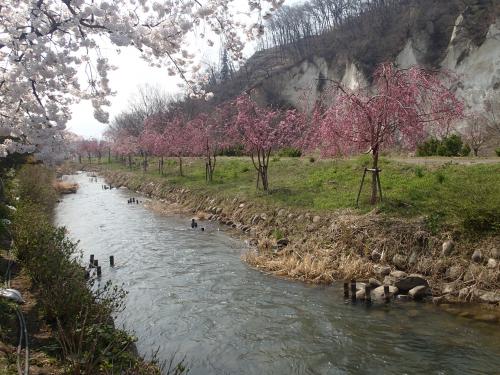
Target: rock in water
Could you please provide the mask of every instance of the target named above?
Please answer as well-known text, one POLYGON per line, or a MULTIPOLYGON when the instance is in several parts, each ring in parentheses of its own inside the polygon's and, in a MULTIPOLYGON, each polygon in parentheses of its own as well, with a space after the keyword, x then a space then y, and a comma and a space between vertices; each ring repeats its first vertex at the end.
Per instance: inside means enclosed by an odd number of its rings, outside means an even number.
MULTIPOLYGON (((380 286, 380 287, 375 288, 371 293, 373 299, 382 300, 384 299, 384 286, 380 286)), ((389 297, 391 298, 399 292, 397 288, 393 286, 389 286, 389 297)))
POLYGON ((396 279, 395 283, 394 284, 399 290, 404 292, 409 291, 416 287, 421 286, 423 286, 428 287, 428 283, 426 279, 422 276, 417 274, 413 274, 406 276, 396 279))
POLYGON ((473 262, 479 263, 481 262, 483 258, 482 254, 480 250, 475 250, 471 258, 473 262))
POLYGON ((453 240, 447 240, 449 241, 445 241, 442 245, 442 256, 449 256, 452 252, 454 248, 454 244, 453 240))
POLYGON ((479 299, 484 302, 491 303, 499 303, 500 301, 500 292, 496 291, 490 291, 488 292, 480 292, 479 299))
POLYGON ((382 283, 376 279, 374 278, 370 278, 368 282, 368 283, 372 289, 373 289, 382 285, 382 283))
POLYGON ((415 299, 419 299, 424 298, 428 291, 428 287, 424 285, 420 285, 410 289, 408 293, 411 298, 415 299))

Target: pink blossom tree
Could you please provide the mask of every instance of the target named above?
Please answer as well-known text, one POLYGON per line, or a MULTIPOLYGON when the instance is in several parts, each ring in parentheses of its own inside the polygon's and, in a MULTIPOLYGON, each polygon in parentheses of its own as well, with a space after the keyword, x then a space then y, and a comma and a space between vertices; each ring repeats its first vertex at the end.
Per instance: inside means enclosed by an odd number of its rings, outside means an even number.
POLYGON ((132 168, 132 156, 137 154, 139 150, 138 142, 138 138, 129 134, 125 132, 120 132, 122 133, 116 135, 115 141, 113 145, 113 151, 124 158, 127 157, 128 161, 128 165, 131 170, 132 168))
POLYGON ((248 95, 242 95, 236 99, 237 116, 233 126, 233 137, 242 141, 246 151, 251 157, 252 162, 257 172, 257 187, 260 179, 264 191, 269 192, 269 187, 268 171, 271 152, 272 152, 287 146, 296 146, 300 141, 305 125, 303 120, 303 116, 293 109, 285 110, 259 107, 248 95))
POLYGON ((183 166, 183 157, 185 157, 193 155, 193 144, 194 134, 192 125, 188 122, 183 114, 177 114, 171 120, 167 122, 162 137, 162 146, 165 153, 169 156, 178 158, 179 164, 179 175, 184 177, 183 166))
POLYGON ((206 180, 212 182, 218 154, 224 149, 232 145, 232 139, 230 129, 233 120, 232 105, 226 103, 219 106, 211 114, 201 113, 190 122, 193 134, 192 142, 193 146, 193 151, 198 155, 205 157, 206 163, 206 169, 205 174, 206 180))
POLYGON ((372 153, 372 166, 369 170, 372 174, 372 186, 371 203, 375 204, 378 198, 379 182, 379 155, 382 147, 389 147, 396 144, 404 149, 415 149, 417 141, 421 141, 429 127, 449 126, 450 121, 463 117, 463 104, 448 87, 446 82, 435 74, 419 67, 412 67, 408 69, 398 69, 391 63, 384 63, 377 68, 374 74, 372 90, 359 89, 351 90, 336 82, 332 86, 335 96, 333 104, 325 107, 318 104, 315 116, 319 120, 316 139, 317 145, 325 155, 347 155, 360 152, 372 153))

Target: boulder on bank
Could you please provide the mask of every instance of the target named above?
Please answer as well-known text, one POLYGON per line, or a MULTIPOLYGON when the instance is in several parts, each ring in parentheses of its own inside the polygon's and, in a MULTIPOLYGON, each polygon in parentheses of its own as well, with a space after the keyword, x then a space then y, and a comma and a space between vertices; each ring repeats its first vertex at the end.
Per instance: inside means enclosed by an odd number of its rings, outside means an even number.
POLYGON ((424 285, 419 285, 409 290, 408 294, 411 298, 416 300, 421 299, 427 295, 428 291, 428 286, 424 285))
POLYGON ((446 240, 442 245, 442 250, 441 255, 444 256, 449 256, 452 252, 454 248, 454 244, 453 240, 446 240))
POLYGON ((412 275, 405 276, 400 278, 396 280, 394 284, 399 290, 404 292, 409 291, 419 286, 421 286, 428 287, 428 283, 426 279, 422 276, 418 274, 410 274, 412 275))
POLYGON ((478 263, 482 262, 483 258, 483 256, 480 250, 475 250, 471 258, 472 261, 478 263))
POLYGON ((380 265, 379 266, 375 266, 374 269, 375 273, 381 277, 383 277, 389 275, 391 271, 391 267, 390 266, 386 266, 380 265))

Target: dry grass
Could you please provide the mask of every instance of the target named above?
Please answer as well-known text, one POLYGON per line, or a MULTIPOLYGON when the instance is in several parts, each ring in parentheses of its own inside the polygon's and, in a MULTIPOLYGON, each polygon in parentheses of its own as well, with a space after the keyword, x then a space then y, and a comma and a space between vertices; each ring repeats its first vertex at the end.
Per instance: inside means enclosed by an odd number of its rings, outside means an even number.
POLYGON ((52 184, 57 193, 62 194, 69 194, 76 193, 79 187, 80 186, 76 183, 72 183, 67 181, 56 181, 52 184))

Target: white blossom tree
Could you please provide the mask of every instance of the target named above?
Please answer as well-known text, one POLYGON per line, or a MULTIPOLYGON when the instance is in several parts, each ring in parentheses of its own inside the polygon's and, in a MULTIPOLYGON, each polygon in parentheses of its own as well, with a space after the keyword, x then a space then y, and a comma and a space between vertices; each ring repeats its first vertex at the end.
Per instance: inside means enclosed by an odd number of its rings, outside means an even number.
POLYGON ((0 158, 14 152, 23 152, 36 149, 41 157, 58 147, 49 146, 59 140, 60 134, 70 117, 70 105, 79 100, 86 99, 92 102, 95 118, 102 122, 108 122, 108 113, 102 108, 109 104, 108 98, 112 93, 108 78, 108 71, 112 68, 99 47, 103 44, 112 44, 118 48, 135 47, 152 66, 164 66, 170 75, 178 74, 183 78, 193 95, 210 97, 211 93, 206 93, 198 89, 196 73, 199 68, 193 52, 187 47, 185 41, 196 33, 196 40, 205 40, 208 45, 212 44, 211 35, 223 36, 225 46, 235 59, 242 58, 243 36, 254 38, 262 34, 261 14, 275 11, 284 0, 248 0, 247 9, 243 10, 240 3, 235 7, 236 0, 175 0, 157 1, 135 0, 10 0, 0 4, 0 158), (87 82, 80 82, 78 78, 82 71, 86 72, 87 82), (247 16, 234 16, 238 12, 247 16))

